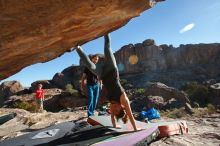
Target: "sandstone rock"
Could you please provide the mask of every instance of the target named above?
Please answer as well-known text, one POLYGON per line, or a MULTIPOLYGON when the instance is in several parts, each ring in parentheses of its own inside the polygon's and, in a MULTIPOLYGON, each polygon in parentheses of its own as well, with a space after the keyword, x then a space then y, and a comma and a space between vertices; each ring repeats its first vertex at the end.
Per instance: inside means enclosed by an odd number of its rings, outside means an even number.
POLYGON ((158 0, 153 1, 151 0, 140 0, 137 2, 136 0, 124 1, 119 0, 109 1, 101 0, 97 1, 93 0, 89 1, 80 1, 76 0, 68 1, 62 1, 58 0, 54 1, 50 0, 40 1, 35 0, 33 1, 27 1, 24 0, 20 1, 5 1, 0 4, 0 47, 1 56, 0 61, 0 80, 4 79, 19 71, 25 67, 35 63, 48 61, 58 57, 78 44, 82 45, 87 42, 119 28, 123 26, 132 18, 140 15, 140 13, 154 6, 158 0))
POLYGON ((168 45, 167 44, 163 44, 158 47, 160 47, 164 50, 166 50, 170 49, 168 45))
POLYGON ((65 82, 65 78, 63 73, 56 73, 53 77, 53 79, 52 79, 54 83, 58 88, 65 89, 66 84, 69 84, 65 82))
MULTIPOLYGON (((155 46, 153 40, 149 39, 141 43, 135 44, 135 47, 131 44, 123 46, 122 48, 115 53, 116 60, 121 63, 125 65, 125 68, 122 73, 126 73, 128 74, 135 73, 140 70, 140 72, 147 71, 161 70, 165 70, 173 68, 186 67, 186 68, 191 66, 195 67, 197 66, 201 69, 200 74, 208 73, 211 76, 216 76, 219 74, 220 70, 216 65, 220 63, 220 60, 218 56, 220 56, 220 44, 209 44, 181 45, 180 47, 176 48, 166 45, 155 46), (128 59, 131 54, 135 54, 138 58, 138 62, 135 67, 130 64, 126 64, 128 61, 128 59), (207 72, 207 66, 211 69, 207 72), (203 66, 199 66, 197 65, 203 64, 203 66)), ((198 71, 198 69, 195 70, 198 71)))
POLYGON ((55 86, 59 87, 57 88, 65 89, 67 84, 75 85, 74 86, 74 88, 79 89, 80 79, 82 73, 84 69, 84 67, 82 66, 73 66, 75 65, 71 66, 65 69, 60 73, 56 73, 53 78, 52 80, 55 86))
POLYGON ((145 99, 148 99, 146 101, 149 109, 150 108, 155 108, 160 110, 163 109, 163 108, 165 104, 163 97, 159 96, 149 96, 145 99))
POLYGON ((59 104, 59 101, 61 97, 59 93, 58 95, 51 96, 44 100, 44 109, 47 111, 53 112, 57 112, 61 110, 62 110, 63 107, 59 104))
MULTIPOLYGON (((7 81, 3 82, 0 86, 0 102, 2 99, 2 101, 6 100, 7 97, 14 95, 18 92, 23 90, 24 89, 20 82, 16 81, 7 81)), ((1 106, 3 104, 1 103, 0 103, 1 106)))
POLYGON ((174 98, 172 98, 167 101, 166 102, 164 106, 164 107, 161 108, 164 110, 169 110, 179 108, 184 106, 181 102, 174 98))
POLYGON ((190 103, 190 99, 189 101, 187 94, 174 88, 166 86, 167 85, 158 82, 157 83, 153 83, 149 84, 146 88, 145 95, 148 96, 150 95, 155 96, 162 96, 165 102, 167 102, 172 99, 175 99, 176 101, 175 103, 176 107, 186 106, 185 105, 185 103, 190 103))
POLYGON ((146 48, 148 46, 155 45, 155 41, 152 39, 148 39, 144 41, 143 40, 143 44, 146 48))
POLYGON ((59 99, 59 103, 62 107, 62 108, 66 109, 64 108, 74 108, 78 107, 87 106, 88 101, 87 98, 83 98, 79 97, 67 96, 69 97, 63 97, 59 99))
POLYGON ((144 82, 154 81, 159 81, 167 84, 167 85, 179 88, 188 82, 196 81, 201 82, 211 79, 220 80, 219 74, 220 74, 220 43, 208 44, 197 44, 193 45, 191 44, 185 45, 181 45, 176 48, 171 45, 166 45, 166 44, 158 46, 154 45, 145 45, 144 41, 142 44, 140 43, 134 45, 132 44, 126 45, 116 52, 115 51, 115 56, 118 64, 123 65, 123 70, 119 70, 120 74, 123 78, 130 78, 127 80, 134 80, 141 79, 142 82, 136 83, 134 85, 139 87, 144 85, 144 82), (127 60, 134 54, 138 61, 134 65, 127 60))

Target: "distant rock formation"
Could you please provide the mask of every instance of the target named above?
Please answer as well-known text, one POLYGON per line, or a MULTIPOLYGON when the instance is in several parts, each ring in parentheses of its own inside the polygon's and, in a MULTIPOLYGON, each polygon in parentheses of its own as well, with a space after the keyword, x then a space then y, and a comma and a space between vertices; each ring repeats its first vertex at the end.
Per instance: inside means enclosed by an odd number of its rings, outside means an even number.
MULTIPOLYGON (((154 40, 150 39, 143 41, 143 43, 132 44, 126 45, 116 52, 115 55, 118 65, 121 76, 125 75, 125 78, 130 78, 130 80, 139 81, 143 81, 139 85, 143 86, 144 82, 151 81, 157 81, 165 83, 171 86, 177 87, 185 82, 190 81, 203 81, 211 79, 220 79, 220 43, 208 44, 193 44, 181 45, 175 49, 172 45, 164 45, 156 46, 154 40)), ((135 85, 138 85, 136 82, 135 85)))
POLYGON ((139 73, 149 71, 158 71, 172 69, 188 67, 194 67, 198 66, 198 73, 199 72, 203 72, 202 68, 199 68, 204 66, 209 67, 208 71, 203 71, 209 74, 215 76, 220 73, 220 44, 199 44, 191 45, 193 44, 183 45, 178 46, 180 47, 175 48, 171 46, 166 45, 156 46, 153 40, 146 40, 142 43, 125 45, 118 51, 115 54, 116 59, 118 64, 124 65, 124 69, 120 71, 123 74, 130 74, 138 72, 139 73), (136 56, 138 60, 135 64, 128 58, 133 57, 131 56, 136 56))
MULTIPOLYGON (((150 82, 161 82, 169 86, 180 88, 188 82, 195 81, 201 82, 220 81, 220 44, 199 44, 191 45, 193 44, 181 45, 175 49, 172 45, 163 45, 157 46, 154 40, 148 39, 141 43, 125 45, 120 49, 114 53, 118 66, 120 77, 127 80, 136 87, 142 87, 146 86, 150 82)), ((67 68, 63 71, 61 73, 57 73, 53 78, 53 83, 59 87, 64 89, 67 84, 70 83, 74 85, 77 89, 79 87, 80 77, 83 71, 84 67, 83 63, 80 59, 80 66, 74 66, 67 68)), ((98 54, 101 62, 105 59, 103 54, 98 54)))
POLYGON ((138 0, 140 1, 132 0, 126 1, 116 0, 112 1, 100 0, 80 1, 76 0, 64 1, 57 0, 29 1, 22 0, 16 1, 0 1, 0 53, 1 57, 0 60, 0 80, 4 79, 16 73, 25 67, 36 63, 49 61, 58 57, 78 44, 82 45, 87 42, 119 28, 123 26, 131 19, 140 15, 140 13, 154 6, 157 2, 163 0, 138 0))

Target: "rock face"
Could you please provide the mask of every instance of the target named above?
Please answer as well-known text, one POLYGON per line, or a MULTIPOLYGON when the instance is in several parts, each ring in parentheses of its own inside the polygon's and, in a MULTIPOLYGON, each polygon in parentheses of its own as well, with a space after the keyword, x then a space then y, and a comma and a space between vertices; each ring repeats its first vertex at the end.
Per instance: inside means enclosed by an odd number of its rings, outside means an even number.
POLYGON ((198 66, 195 70, 199 73, 209 73, 210 76, 216 76, 220 73, 219 69, 220 63, 220 44, 202 44, 190 45, 192 44, 184 45, 180 45, 179 47, 175 48, 171 46, 164 45, 156 46, 154 40, 148 39, 142 43, 134 44, 136 45, 131 44, 123 46, 120 50, 115 53, 115 56, 118 64, 124 65, 124 69, 120 73, 130 74, 138 72, 138 73, 142 72, 151 71, 159 71, 180 68, 186 68, 198 66), (131 59, 132 56, 136 56, 137 61, 134 65, 134 60, 131 59), (208 71, 204 70, 204 67, 208 67, 208 71))
POLYGON ((89 41, 119 28, 123 26, 132 18, 140 15, 140 13, 154 6, 157 0, 154 1, 150 0, 139 0, 138 2, 135 0, 117 0, 111 1, 101 0, 97 1, 93 0, 88 1, 70 0, 72 1, 48 0, 40 1, 36 0, 30 1, 23 0, 19 1, 14 1, 11 0, 7 1, 0 1, 0 56, 1 54, 0 63, 0 80, 4 79, 14 74, 25 67, 35 63, 48 61, 58 57, 78 44, 83 44, 89 41))
POLYGON ((193 45, 191 44, 185 45, 181 45, 176 48, 166 45, 156 46, 154 41, 150 39, 143 41, 143 43, 125 45, 118 51, 115 54, 119 69, 121 75, 125 75, 125 78, 130 78, 127 80, 133 80, 135 86, 139 86, 137 85, 143 86, 145 82, 150 81, 157 81, 162 82, 170 86, 178 87, 188 81, 202 81, 210 79, 215 79, 220 80, 220 44, 217 43, 213 44, 197 44, 193 45), (141 80, 143 82, 136 83, 137 79, 141 80))

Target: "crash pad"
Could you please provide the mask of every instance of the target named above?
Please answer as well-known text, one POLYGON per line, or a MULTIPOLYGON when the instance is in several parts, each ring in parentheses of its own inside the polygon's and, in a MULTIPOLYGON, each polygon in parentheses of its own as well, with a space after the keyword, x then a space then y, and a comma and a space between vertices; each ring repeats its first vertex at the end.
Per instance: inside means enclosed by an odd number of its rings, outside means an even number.
POLYGON ((34 131, 24 135, 9 139, 1 141, 0 146, 72 146, 76 145, 77 146, 81 146, 90 145, 112 137, 120 135, 122 133, 117 133, 117 132, 100 125, 95 126, 91 126, 90 124, 85 121, 77 122, 71 121, 69 122, 65 122, 45 128, 40 130, 34 131))
POLYGON ((107 139, 92 145, 93 146, 127 146, 142 145, 146 145, 150 143, 151 142, 156 139, 159 134, 159 132, 158 127, 152 127, 150 128, 149 128, 136 132, 125 134, 118 136, 107 139))
MULTIPOLYGON (((184 134, 189 132, 186 121, 182 120, 174 120, 170 121, 170 120, 168 121, 163 121, 152 123, 148 123, 137 121, 136 122, 137 127, 139 127, 143 129, 145 129, 153 127, 158 127, 158 128, 160 132, 159 137, 165 137, 177 134, 184 134)), ((120 129, 112 127, 112 124, 110 115, 105 115, 101 116, 90 116, 86 121, 92 125, 101 125, 107 127, 108 127, 113 130, 120 132, 128 132, 133 131, 133 128, 130 122, 129 122, 125 124, 124 125, 122 121, 118 121, 118 123, 121 127, 120 129)))

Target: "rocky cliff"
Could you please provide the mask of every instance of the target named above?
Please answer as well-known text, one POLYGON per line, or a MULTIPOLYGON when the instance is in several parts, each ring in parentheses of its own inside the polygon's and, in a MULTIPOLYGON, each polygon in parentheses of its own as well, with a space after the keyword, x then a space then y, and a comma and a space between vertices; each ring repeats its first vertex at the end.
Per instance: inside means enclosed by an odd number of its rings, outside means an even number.
POLYGON ((78 44, 82 45, 87 42, 119 28, 125 25, 132 18, 141 15, 139 14, 155 5, 157 1, 163 1, 161 0, 139 0, 138 2, 135 0, 117 0, 111 1, 101 0, 97 1, 93 0, 86 1, 78 0, 43 0, 45 1, 33 0, 30 1, 26 0, 0 0, 0 56, 1 54, 0 63, 0 80, 4 79, 16 73, 25 67, 36 63, 48 61, 58 57, 78 44))
POLYGON ((121 75, 129 78, 135 82, 139 82, 143 83, 149 81, 158 81, 163 82, 171 86, 178 86, 182 84, 182 81, 186 82, 189 81, 204 81, 210 79, 220 79, 220 43, 208 44, 193 44, 181 45, 176 48, 171 45, 163 45, 157 46, 154 41, 149 39, 144 41, 143 43, 133 44, 126 45, 116 52, 115 55, 118 64, 119 70, 121 75))

